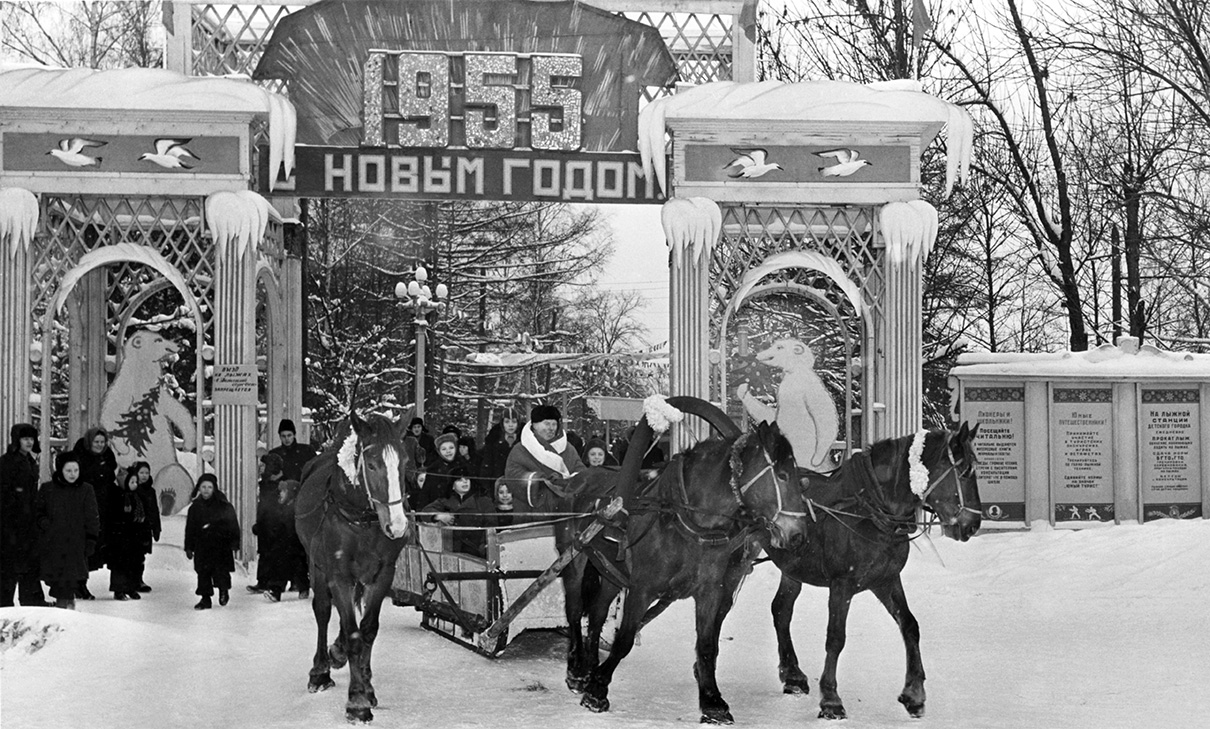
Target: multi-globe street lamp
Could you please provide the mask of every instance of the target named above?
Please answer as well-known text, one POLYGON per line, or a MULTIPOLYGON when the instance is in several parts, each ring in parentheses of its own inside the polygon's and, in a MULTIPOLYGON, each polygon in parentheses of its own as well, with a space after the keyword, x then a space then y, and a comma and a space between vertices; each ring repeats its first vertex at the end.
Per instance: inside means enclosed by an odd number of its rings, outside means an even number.
POLYGON ((447 309, 448 291, 447 285, 439 283, 431 290, 427 283, 428 273, 423 266, 417 266, 412 280, 407 282, 399 281, 395 287, 395 294, 398 299, 411 309, 416 327, 416 354, 415 397, 416 417, 423 418, 425 413, 425 347, 430 314, 436 313, 439 315, 447 309))

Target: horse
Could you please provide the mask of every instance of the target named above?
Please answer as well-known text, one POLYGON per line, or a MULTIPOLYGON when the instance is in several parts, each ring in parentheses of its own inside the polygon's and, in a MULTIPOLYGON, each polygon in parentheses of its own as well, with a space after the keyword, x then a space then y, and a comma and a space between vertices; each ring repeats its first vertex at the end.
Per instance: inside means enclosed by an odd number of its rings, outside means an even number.
POLYGON ((296 508, 296 529, 307 553, 313 590, 312 607, 317 626, 317 647, 308 681, 308 692, 315 693, 335 686, 329 671, 349 663, 350 673, 346 718, 351 721, 371 722, 377 699, 371 683, 371 652, 378 632, 380 607, 391 588, 397 561, 410 525, 405 509, 405 475, 412 458, 403 441, 403 427, 380 414, 362 418, 353 412, 328 450, 305 465, 296 508), (330 647, 327 643, 328 625, 334 604, 338 612, 339 634, 330 647))
POLYGON ((806 539, 790 549, 771 547, 766 551, 783 576, 770 608, 778 641, 779 675, 785 694, 808 694, 809 682, 800 669, 789 631, 795 603, 805 583, 830 589, 825 668, 819 682, 821 696, 819 718, 842 719, 847 715, 837 691, 836 667, 846 640, 846 620, 852 596, 870 589, 898 624, 907 652, 906 682, 898 699, 913 718, 923 716, 925 700, 924 673, 919 646, 919 626, 908 606, 900 574, 908 558, 910 535, 916 530, 916 509, 923 507, 940 519, 944 535, 965 543, 978 529, 982 519, 977 480, 977 461, 972 443, 979 427, 970 430, 965 422, 957 431, 940 430, 876 442, 866 451, 854 455, 831 475, 809 474, 802 486, 815 520, 807 525, 806 539))
MULTIPOLYGON (((633 493, 638 467, 652 435, 645 415, 638 425, 615 485, 622 494, 629 513, 625 530, 613 532, 619 543, 611 543, 608 530, 590 544, 588 558, 575 561, 563 573, 569 637, 567 680, 570 689, 583 693, 581 704, 595 713, 609 710, 608 689, 616 668, 632 649, 639 629, 674 601, 692 597, 696 603, 697 625, 695 675, 699 688, 699 705, 704 723, 731 723, 733 719, 717 685, 715 672, 721 623, 730 610, 741 583, 763 543, 789 548, 801 537, 805 514, 792 447, 775 425, 760 424, 754 432, 742 434, 718 408, 694 397, 669 398, 668 404, 704 416, 727 436, 703 441, 670 461, 655 479, 633 493), (627 592, 608 658, 598 665, 599 636, 609 609, 625 581, 627 592), (583 614, 588 613, 588 635, 580 634, 583 614), (628 576, 613 566, 620 554, 628 576)), ((557 540, 563 550, 575 532, 568 528, 557 540)))

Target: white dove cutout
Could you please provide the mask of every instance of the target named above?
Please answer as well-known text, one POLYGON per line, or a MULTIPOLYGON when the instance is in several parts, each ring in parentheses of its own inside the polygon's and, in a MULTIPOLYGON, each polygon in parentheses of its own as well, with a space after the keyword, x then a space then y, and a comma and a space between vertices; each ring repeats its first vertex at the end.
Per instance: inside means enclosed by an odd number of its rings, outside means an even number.
POLYGON ((149 161, 168 169, 193 169, 187 157, 197 161, 202 159, 183 145, 192 142, 192 138, 179 139, 171 138, 161 138, 154 141, 156 152, 140 154, 139 161, 149 161))
POLYGON ((730 178, 745 178, 750 179, 760 177, 773 170, 783 170, 782 165, 775 163, 766 163, 767 155, 767 150, 760 148, 748 149, 732 148, 732 152, 739 156, 726 165, 723 169, 737 168, 727 173, 730 178))
POLYGON ((868 161, 860 158, 860 151, 853 149, 836 149, 814 153, 819 157, 836 159, 836 164, 817 168, 826 177, 846 177, 853 174, 863 167, 873 165, 868 161))
POLYGON ((92 157, 82 153, 85 148, 102 147, 108 143, 100 141, 78 138, 67 138, 59 140, 58 149, 49 150, 46 154, 53 156, 69 166, 76 167, 100 166, 103 157, 92 157))

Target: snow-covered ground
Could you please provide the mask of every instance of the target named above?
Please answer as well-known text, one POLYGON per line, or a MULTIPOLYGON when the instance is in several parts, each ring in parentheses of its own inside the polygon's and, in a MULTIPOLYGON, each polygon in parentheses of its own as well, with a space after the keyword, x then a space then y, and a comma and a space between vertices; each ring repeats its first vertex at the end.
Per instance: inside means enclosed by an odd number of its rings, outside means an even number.
MULTIPOLYGON (((918 542, 903 576, 911 605, 921 624, 928 697, 926 718, 911 720, 896 701, 903 679, 903 648, 895 625, 869 592, 855 598, 839 673, 840 691, 850 714, 846 727, 1016 728, 1210 727, 1210 520, 1088 529, 981 534, 966 545, 940 538, 918 542)), ((305 688, 315 638, 309 603, 292 598, 275 605, 243 592, 248 576, 238 574, 230 606, 194 612, 193 575, 179 549, 162 545, 152 557, 147 578, 155 590, 138 602, 114 602, 104 590, 108 573, 94 573, 90 585, 100 600, 79 603, 78 612, 18 607, 0 610, 0 721, 4 728, 119 727, 126 729, 193 727, 339 727, 343 722, 348 670, 336 671, 337 689, 311 696, 305 688)), ((612 712, 598 716, 585 711, 563 685, 562 639, 539 631, 520 637, 498 660, 487 659, 420 629, 417 612, 387 605, 375 653, 376 727, 660 727, 697 724, 691 603, 679 603, 644 631, 641 644, 621 666, 611 692, 612 712)), ((739 726, 770 727, 818 723, 816 679, 822 667, 826 601, 821 589, 804 590, 795 619, 798 653, 813 686, 810 697, 784 696, 777 679, 775 643, 767 608, 778 579, 774 566, 757 566, 724 627, 718 679, 739 726)))

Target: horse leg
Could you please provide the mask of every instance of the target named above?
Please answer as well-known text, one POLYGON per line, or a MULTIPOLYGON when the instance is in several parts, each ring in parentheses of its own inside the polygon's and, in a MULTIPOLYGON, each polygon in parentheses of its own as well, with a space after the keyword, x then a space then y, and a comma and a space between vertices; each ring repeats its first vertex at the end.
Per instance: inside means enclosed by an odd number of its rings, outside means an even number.
POLYGON ((694 675, 699 687, 699 707, 702 713, 701 723, 720 724, 730 724, 734 722, 727 703, 722 697, 716 681, 716 671, 721 625, 732 606, 733 599, 745 570, 732 568, 725 573, 722 580, 709 580, 709 586, 695 597, 696 627, 696 661, 694 665, 694 675))
POLYGON ((336 685, 329 674, 331 667, 327 642, 328 627, 332 610, 331 594, 325 577, 317 574, 312 601, 312 607, 317 626, 317 647, 308 681, 308 691, 313 693, 331 688, 336 685))
POLYGON ((847 583, 832 583, 829 593, 829 618, 826 641, 826 657, 824 671, 819 682, 821 696, 819 718, 834 719, 842 719, 846 717, 845 709, 837 691, 836 671, 838 660, 846 641, 846 628, 847 616, 854 591, 847 583))
POLYGON ((598 667, 602 630, 615 600, 621 590, 613 583, 607 580, 599 579, 589 601, 588 624, 585 649, 586 667, 590 673, 598 667))
POLYGON ((582 630, 582 617, 584 613, 584 599, 583 594, 589 587, 585 584, 587 559, 581 555, 566 568, 562 576, 564 588, 564 604, 568 633, 567 663, 565 680, 568 687, 573 693, 581 693, 591 671, 585 651, 585 643, 582 630))
POLYGON ((380 628, 380 615, 382 603, 389 591, 391 579, 386 579, 385 585, 381 577, 376 584, 368 589, 364 597, 365 608, 360 627, 362 645, 360 670, 362 674, 364 683, 364 693, 371 707, 377 707, 378 703, 372 683, 372 657, 373 647, 380 628))
POLYGON ((631 651, 644 614, 652 602, 651 597, 647 590, 632 585, 624 602, 622 618, 614 638, 609 655, 592 673, 583 693, 581 705, 594 712, 603 712, 609 710, 608 690, 613 674, 621 660, 631 651))
POLYGON ((802 584, 783 574, 779 586, 771 604, 771 609, 775 631, 777 637, 779 662, 778 671, 779 678, 783 685, 783 692, 787 694, 809 694, 809 680, 801 670, 793 644, 790 629, 795 603, 802 590, 802 584))
POLYGON ((898 699, 912 717, 918 718, 924 715, 925 693, 924 685, 925 675, 919 645, 920 633, 918 623, 908 607, 900 576, 895 574, 894 579, 871 589, 898 624, 905 644, 907 664, 904 688, 898 699))
POLYGON ((346 709, 346 718, 350 721, 368 722, 373 719, 370 703, 365 691, 365 678, 362 670, 364 643, 362 639, 355 606, 354 584, 337 583, 333 591, 350 668, 350 679, 346 709))

